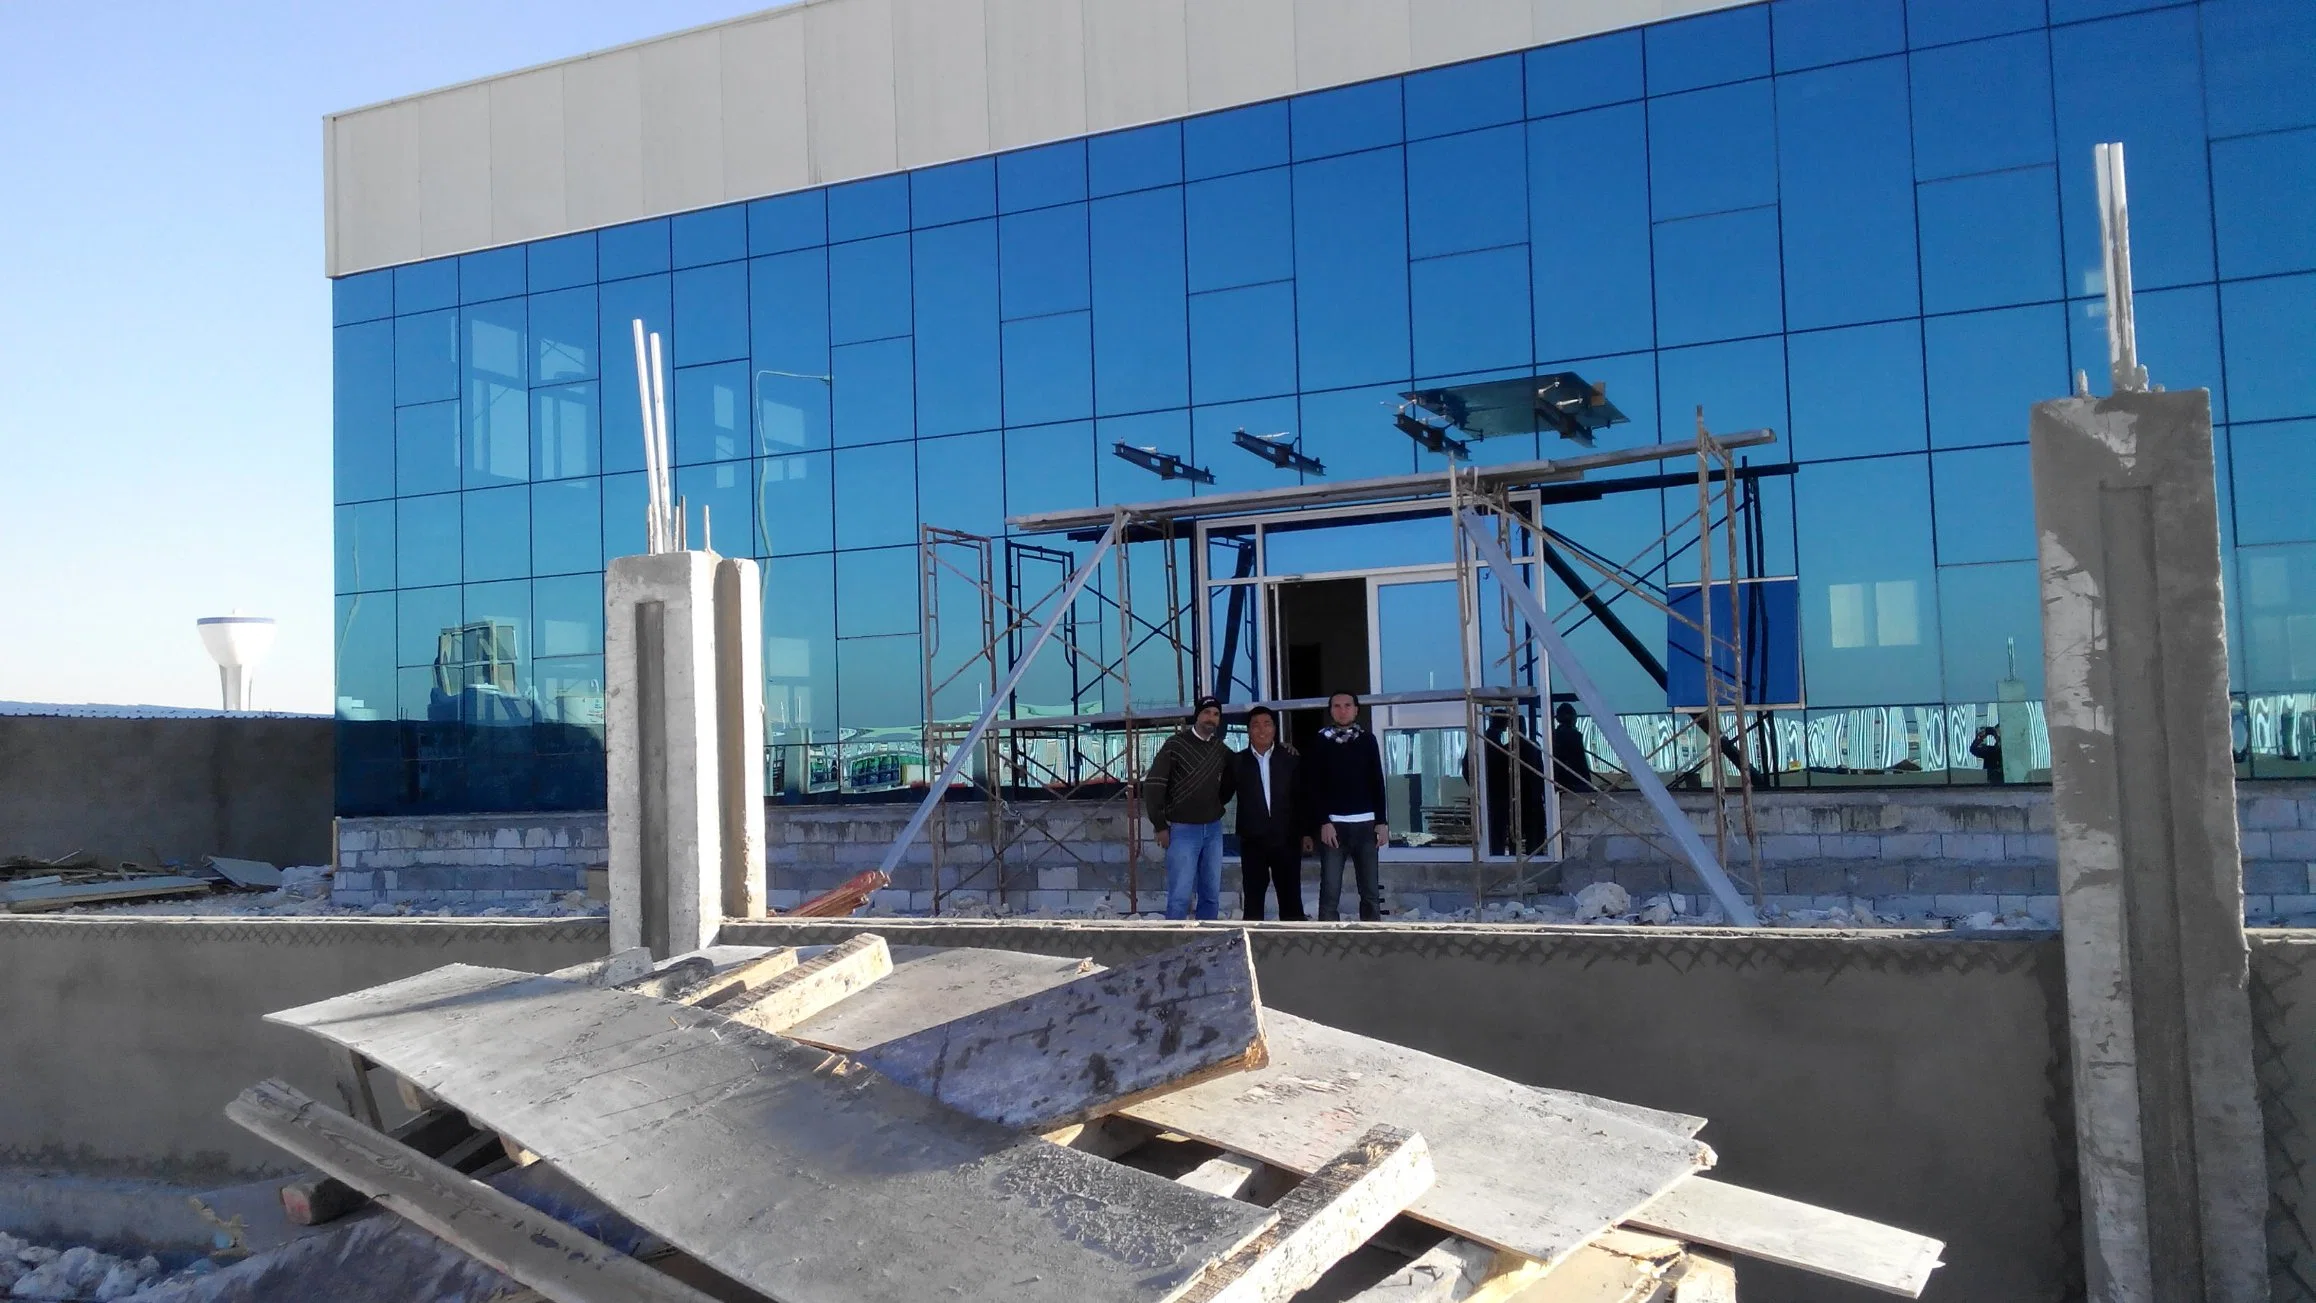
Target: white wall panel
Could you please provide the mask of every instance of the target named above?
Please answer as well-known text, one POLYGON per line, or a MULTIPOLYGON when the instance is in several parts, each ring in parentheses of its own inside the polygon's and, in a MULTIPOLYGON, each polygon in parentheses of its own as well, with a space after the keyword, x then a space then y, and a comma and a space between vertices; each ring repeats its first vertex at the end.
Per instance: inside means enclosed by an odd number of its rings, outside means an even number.
POLYGON ((1425 67, 1457 62, 1520 48, 1531 43, 1534 22, 1532 8, 1535 0, 1409 0, 1411 67, 1425 67))
POLYGON ((422 257, 418 163, 409 139, 417 117, 400 104, 340 116, 332 121, 329 139, 334 158, 337 260, 331 273, 414 261, 422 257))
POLYGON ((1186 41, 1189 71, 1189 108, 1198 112, 1283 96, 1295 90, 1296 0, 1186 0, 1186 41))
POLYGON ((1084 0, 1086 117, 1088 130, 1097 131, 1183 116, 1189 112, 1186 0, 1084 0))
POLYGON ((549 67, 489 82, 491 227, 490 236, 494 243, 520 242, 567 231, 563 145, 563 72, 549 67))
POLYGON ((487 84, 472 84, 428 96, 419 102, 412 144, 419 161, 421 245, 428 257, 474 249, 492 243, 491 220, 489 93, 487 84))
POLYGON ((899 166, 912 167, 976 156, 990 151, 990 116, 988 62, 984 55, 988 38, 983 0, 894 0, 895 101, 899 166))
POLYGON ((641 60, 636 50, 607 52, 566 66, 564 83, 564 150, 567 213, 572 229, 581 230, 632 220, 643 215, 641 60))
POLYGON ((1298 90, 1333 86, 1403 71, 1411 66, 1409 0, 1296 0, 1295 66, 1298 90))
POLYGON ((792 12, 720 29, 723 161, 723 199, 750 198, 810 185, 804 18, 792 12))
POLYGON ((999 150, 1084 134, 1087 129, 1083 0, 985 0, 988 33, 987 56, 991 147, 999 150))
POLYGON ((805 8, 809 139, 814 182, 825 183, 889 172, 897 168, 893 0, 840 0, 805 8))
POLYGON ((647 212, 680 211, 712 205, 724 199, 721 72, 721 40, 712 28, 645 45, 639 48, 641 74, 643 201, 647 212))

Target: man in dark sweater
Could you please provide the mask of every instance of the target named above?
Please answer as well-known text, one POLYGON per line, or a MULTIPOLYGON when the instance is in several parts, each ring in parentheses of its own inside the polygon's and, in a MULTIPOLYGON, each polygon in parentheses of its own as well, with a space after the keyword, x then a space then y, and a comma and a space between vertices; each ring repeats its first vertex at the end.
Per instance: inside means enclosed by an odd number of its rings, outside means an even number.
POLYGON ((1306 817, 1317 822, 1321 873, 1318 917, 1323 921, 1339 920, 1344 860, 1349 859, 1355 869, 1361 921, 1380 921, 1379 849, 1389 842, 1381 753, 1374 735, 1356 724, 1360 705, 1355 694, 1340 691, 1329 698, 1330 726, 1322 728, 1300 763, 1306 817))
POLYGON ((1237 795, 1237 829, 1242 875, 1242 900, 1245 919, 1260 921, 1265 915, 1265 894, 1275 886, 1280 921, 1302 921, 1305 917, 1300 892, 1300 858, 1309 841, 1296 796, 1299 756, 1279 744, 1276 714, 1267 707, 1255 706, 1247 714, 1248 748, 1234 753, 1234 784, 1237 795))
POLYGON ((1219 917, 1223 811, 1233 794, 1233 754, 1221 736, 1221 702, 1210 695, 1195 702, 1192 723, 1168 739, 1161 747, 1142 783, 1142 792, 1158 844, 1164 849, 1167 881, 1166 915, 1170 920, 1188 918, 1195 891, 1197 918, 1210 921, 1219 917))

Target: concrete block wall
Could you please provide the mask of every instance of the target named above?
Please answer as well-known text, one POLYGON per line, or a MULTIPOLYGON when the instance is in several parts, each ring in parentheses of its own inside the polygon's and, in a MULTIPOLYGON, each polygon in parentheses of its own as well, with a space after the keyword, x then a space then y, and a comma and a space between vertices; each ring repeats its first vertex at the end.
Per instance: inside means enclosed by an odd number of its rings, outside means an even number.
POLYGON ((608 869, 608 846, 604 816, 600 811, 564 814, 492 814, 345 819, 337 822, 332 900, 357 907, 378 903, 490 904, 548 898, 587 887, 587 871, 608 869))

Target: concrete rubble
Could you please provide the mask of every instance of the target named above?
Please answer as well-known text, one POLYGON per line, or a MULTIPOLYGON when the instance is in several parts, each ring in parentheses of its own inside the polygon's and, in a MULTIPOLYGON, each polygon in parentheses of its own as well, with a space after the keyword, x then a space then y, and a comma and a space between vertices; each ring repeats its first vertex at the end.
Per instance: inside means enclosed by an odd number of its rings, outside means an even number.
POLYGON ((78 1245, 61 1248, 35 1243, 0 1231, 0 1285, 10 1299, 94 1303, 140 1303, 160 1297, 159 1291, 215 1273, 218 1265, 209 1258, 198 1258, 171 1271, 159 1259, 149 1254, 135 1259, 112 1255, 92 1246, 78 1245))

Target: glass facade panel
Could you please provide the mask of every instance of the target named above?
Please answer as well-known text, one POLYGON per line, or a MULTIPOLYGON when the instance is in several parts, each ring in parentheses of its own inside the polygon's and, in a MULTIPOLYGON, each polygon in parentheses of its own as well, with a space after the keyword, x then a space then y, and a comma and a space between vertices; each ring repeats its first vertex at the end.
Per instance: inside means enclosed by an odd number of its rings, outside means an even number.
POLYGON ((1476 252, 1415 260, 1411 265, 1415 369, 1420 375, 1443 376, 1470 369, 1524 366, 1533 356, 1528 249, 1522 244, 1476 252))
POLYGON ((1778 144, 1787 328, 1800 329, 1914 315, 1919 309, 1913 179, 1908 163, 1909 116, 1903 60, 1879 59, 1779 78, 1777 92, 1778 144))
POLYGON ((673 363, 680 367, 749 357, 749 300, 746 264, 737 262, 679 270, 673 277, 673 316, 678 349, 673 363))
POLYGON ((1641 31, 1629 30, 1530 51, 1525 57, 1527 115, 1533 118, 1642 99, 1643 95, 1643 43, 1641 31))
POLYGON ((2316 541, 2316 440, 2316 420, 2236 427, 2231 433, 2232 452, 2239 466, 2257 470, 2237 477, 2234 495, 2235 540, 2245 545, 2316 541))
POLYGON ((530 551, 529 489, 521 485, 471 491, 462 494, 464 578, 468 583, 523 578, 533 573, 530 551))
POLYGON ((523 482, 529 478, 529 397, 526 378, 526 311, 520 299, 475 306, 462 312, 464 340, 463 414, 466 426, 464 482, 469 488, 523 482))
POLYGON ((1655 229, 1655 263, 1658 341, 1663 346, 1774 333, 1781 329, 1782 306, 1777 209, 1765 208, 1659 223, 1655 229))
POLYGON ((1096 198, 1180 183, 1183 179, 1183 140, 1181 124, 1172 122, 1095 137, 1089 141, 1089 194, 1096 198))
POLYGON ((827 237, 832 242, 849 241, 907 231, 910 223, 910 200, 908 178, 904 176, 885 176, 831 187, 827 191, 827 237))
POLYGON ((934 491, 923 494, 919 512, 920 522, 992 537, 1004 533, 1004 461, 1002 435, 992 432, 920 440, 916 445, 917 483, 934 486, 934 491))
POLYGON ((829 423, 831 360, 827 313, 827 266, 824 252, 814 250, 755 259, 750 262, 752 381, 760 451, 768 453, 827 447, 830 440, 829 423))
POLYGON ((594 477, 536 483, 530 487, 531 552, 532 572, 541 576, 599 571, 606 560, 602 546, 601 485, 594 477))
POLYGON ((2231 278, 2316 270, 2316 129, 2304 129, 2235 140, 2215 141, 2211 147, 2220 276, 2231 278))
POLYGON ((1084 141, 1067 141, 1062 143, 1000 155, 996 159, 1000 211, 1008 213, 1084 200, 1087 196, 1087 165, 1084 141))
POLYGON ((1786 342, 1791 394, 1791 453, 1797 460, 1816 460, 1924 450, 1928 438, 1921 326, 1915 321, 1905 321, 1791 335, 1786 342))
POLYGON ((1928 319, 1925 323, 1925 357, 1933 446, 1945 447, 2024 442, 2032 405, 2071 392, 2063 308, 2056 304, 1928 319))
POLYGON ((389 498, 397 492, 396 473, 397 456, 393 356, 393 328, 390 322, 381 321, 337 328, 333 333, 333 474, 336 502, 389 498))
POLYGON ((1274 168, 1193 183, 1183 191, 1189 289, 1194 292, 1288 279, 1295 274, 1289 170, 1274 168))
POLYGON ((1320 388, 1406 377, 1412 373, 1410 362, 1404 162, 1401 151, 1393 148, 1298 165, 1294 170, 1295 235, 1297 252, 1296 298, 1301 382, 1309 388, 1320 388))
POLYGON ((2316 416, 2316 275, 2299 275, 2223 284, 2220 291, 2230 419, 2236 422, 2316 416))
POLYGON ((1388 79, 1299 96, 1289 101, 1293 157, 1298 161, 1354 152, 1404 140, 1401 85, 1398 79, 1388 79))
POLYGON ((526 246, 529 288, 534 295, 556 289, 593 285, 598 280, 596 235, 592 231, 535 242, 526 246))
POLYGON ((461 303, 475 303, 522 296, 527 290, 526 253, 518 246, 464 255, 458 259, 460 299, 461 303))
POLYGON ((1200 403, 1222 402, 1290 393, 1295 389, 1295 309, 1291 285, 1279 283, 1192 295, 1189 302, 1193 399, 1200 403))
POLYGON ((837 547, 842 548, 866 548, 917 543, 916 458, 911 443, 900 442, 857 448, 839 448, 833 460, 837 547))
POLYGON ((834 547, 831 457, 827 452, 765 457, 761 461, 757 554, 779 556, 830 550, 834 547))
POLYGON ((1092 413, 1092 363, 1089 313, 1077 312, 1006 322, 1002 329, 1005 419, 1008 425, 1041 423, 1084 418, 1092 413))
POLYGON ((1003 315, 1007 320, 1089 308, 1089 262, 1086 209, 1080 204, 1009 215, 1000 224, 1000 265, 1003 315))
POLYGON ((909 237, 902 234, 832 246, 828 254, 829 284, 828 299, 831 342, 838 345, 908 335, 912 309, 909 237))
POLYGON ((1092 257, 1093 355, 1097 412, 1109 414, 1177 406, 1189 401, 1188 313, 1183 291, 1186 274, 1185 218, 1180 190, 1162 189, 1097 200, 1089 207, 1092 257))
POLYGON ((401 407, 394 413, 395 491, 403 495, 443 492, 460 487, 459 403, 443 402, 401 407))
POLYGON ((1407 136, 1411 140, 1520 121, 1525 116, 1523 63, 1519 55, 1505 55, 1410 75, 1406 80, 1404 108, 1407 136))
POLYGON ((1771 10, 1776 69, 1781 72, 1901 52, 1906 48, 1906 18, 1902 0, 1777 0, 1771 10))
POLYGON ((462 574, 460 496, 454 493, 400 498, 397 503, 396 538, 396 572, 398 584, 404 587, 421 587, 459 582, 462 574))
POLYGON ((531 391, 533 444, 531 464, 533 478, 545 480, 593 474, 600 470, 599 386, 590 383, 542 387, 531 391))
POLYGON ((604 229, 598 233, 598 275, 607 281, 668 272, 672 264, 669 224, 664 218, 604 229))
POLYGON ((1528 230, 1525 129, 1516 125, 1415 142, 1408 147, 1407 166, 1419 193, 1443 189, 1454 196, 1449 201, 1412 203, 1409 213, 1410 254, 1417 258, 1521 244, 1528 230))
POLYGON ((336 507, 334 520, 335 572, 336 591, 341 594, 392 589, 395 585, 395 527, 396 505, 390 501, 375 501, 336 507))
POLYGON ((395 401, 400 404, 456 398, 458 387, 458 339, 457 312, 440 311, 396 318, 394 347, 395 379, 395 401))
POLYGON ((1537 357, 1564 357, 1651 347, 1655 339, 1649 186, 1645 115, 1640 105, 1624 105, 1532 123, 1529 130, 1530 215, 1537 357), (1584 177, 1581 198, 1567 194, 1571 173, 1584 177))
POLYGON ((675 472, 673 486, 685 513, 687 537, 692 546, 736 554, 741 548, 752 548, 755 535, 756 469, 751 461, 738 461, 680 467, 675 472))
MULTIPOLYGON (((2129 206, 2134 285, 2148 289, 2212 279, 2212 226, 2196 11, 2193 7, 2177 7, 2125 17, 2053 28, 2051 47, 2060 159, 2081 161, 2099 142, 2122 141, 2131 174, 2163 177, 2161 186, 2134 187, 2129 206)), ((2094 170, 2077 162, 2060 170, 2070 293, 2098 293, 2103 285, 2094 170)))
POLYGON ((1777 145, 1778 129, 1770 83, 1757 81, 1650 100, 1648 113, 1653 213, 1658 221, 1774 204, 1778 201, 1777 145))
POLYGON ((1937 700, 1942 694, 1927 456, 1906 455, 1813 465, 1803 470, 1795 487, 1798 516, 1811 524, 1799 556, 1806 688, 1810 702, 1829 707, 1937 700))
POLYGON ((1194 180, 1288 163, 1288 105, 1281 100, 1192 118, 1183 123, 1185 179, 1194 180))
MULTIPOLYGON (((831 351, 832 380, 830 400, 834 442, 840 446, 905 439, 913 436, 915 375, 911 339, 901 338, 839 347, 831 351)), ((782 377, 765 377, 759 393, 768 396, 787 388, 773 384, 782 377)), ((768 449, 781 446, 768 426, 766 440, 768 449)))
POLYGON ((663 355, 671 362, 670 279, 664 275, 608 282, 599 287, 599 335, 602 359, 601 424, 604 468, 617 471, 641 470, 644 464, 640 399, 637 390, 633 322, 641 319, 646 333, 661 333, 663 355))
POLYGON ((679 464, 722 461, 749 456, 752 441, 747 430, 748 403, 747 398, 748 372, 745 363, 732 362, 678 369, 673 373, 670 433, 675 461, 679 464))
POLYGON ((677 215, 671 219, 672 262, 675 268, 688 268, 743 259, 749 254, 746 208, 740 204, 677 215))
POLYGON ((1648 92, 1655 96, 1763 76, 1770 72, 1770 28, 1768 7, 1758 5, 1644 27, 1648 92))
POLYGON ((828 239, 826 191, 810 190, 754 201, 748 205, 749 254, 764 255, 802 249, 826 243, 828 239))
POLYGON ((1920 225, 1923 309, 1938 313, 2062 298, 2064 287, 2057 218, 2057 183, 2053 168, 2040 166, 1921 184, 1917 190, 1920 225))
POLYGON ((1916 52, 1910 60, 1915 177, 1924 181, 2054 163, 2057 157, 2050 103, 2051 73, 2047 36, 2041 30, 1916 52))
POLYGON ((914 240, 917 431, 923 437, 994 428, 1002 422, 1002 398, 999 364, 999 293, 997 223, 985 220, 919 232, 914 240))

